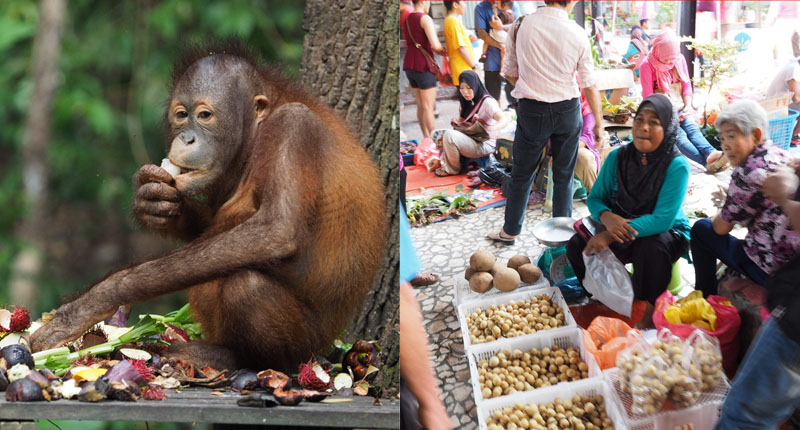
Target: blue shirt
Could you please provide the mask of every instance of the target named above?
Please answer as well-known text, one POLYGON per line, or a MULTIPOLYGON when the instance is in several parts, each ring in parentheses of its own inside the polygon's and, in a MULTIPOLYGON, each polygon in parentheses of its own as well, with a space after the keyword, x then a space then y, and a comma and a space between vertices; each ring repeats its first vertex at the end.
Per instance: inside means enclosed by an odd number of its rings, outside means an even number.
POLYGON ((410 228, 407 217, 401 206, 400 207, 399 247, 400 255, 400 281, 409 282, 415 278, 420 267, 420 263, 412 244, 409 230, 410 228))
MULTIPOLYGON (((690 228, 688 219, 682 210, 682 206, 688 187, 690 168, 686 158, 681 155, 673 159, 668 168, 664 182, 658 194, 657 202, 652 214, 648 214, 631 220, 629 224, 637 231, 636 237, 645 237, 659 234, 673 229, 689 240, 690 228)), ((602 211, 611 211, 609 206, 616 198, 617 188, 617 159, 619 148, 610 152, 603 164, 596 181, 587 199, 587 205, 593 218, 599 222, 602 211)))
MULTIPOLYGON (((475 29, 483 29, 488 34, 491 28, 490 24, 493 13, 493 3, 487 0, 483 0, 475 7, 475 29)), ((501 60, 500 51, 498 48, 488 45, 486 53, 487 59, 485 65, 485 71, 501 71, 501 60)))

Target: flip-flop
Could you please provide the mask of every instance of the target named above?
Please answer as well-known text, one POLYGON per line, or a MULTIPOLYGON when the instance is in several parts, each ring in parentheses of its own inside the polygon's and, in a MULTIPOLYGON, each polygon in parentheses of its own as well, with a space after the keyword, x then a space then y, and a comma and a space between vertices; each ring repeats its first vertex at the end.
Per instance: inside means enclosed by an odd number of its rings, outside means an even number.
POLYGON ((505 238, 500 235, 500 232, 493 232, 486 235, 486 238, 490 240, 498 242, 509 245, 513 245, 515 242, 515 238, 505 238))
POLYGON ((419 275, 410 281, 411 285, 415 287, 423 287, 431 285, 439 281, 439 276, 430 272, 424 272, 419 274, 419 275))
POLYGON ((767 299, 767 292, 765 288, 761 286, 754 283, 743 290, 744 294, 750 302, 756 305, 760 306, 765 304, 767 299))

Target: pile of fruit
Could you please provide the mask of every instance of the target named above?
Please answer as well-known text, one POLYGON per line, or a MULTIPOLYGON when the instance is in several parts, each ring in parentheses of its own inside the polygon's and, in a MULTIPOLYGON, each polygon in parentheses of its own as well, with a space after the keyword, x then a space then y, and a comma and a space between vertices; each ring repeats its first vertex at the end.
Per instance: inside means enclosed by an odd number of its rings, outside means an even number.
POLYGON ((606 413, 603 395, 591 396, 580 396, 576 395, 571 399, 563 400, 559 398, 550 403, 544 404, 529 403, 524 405, 519 404, 496 411, 487 421, 488 430, 543 429, 606 430, 614 430, 614 424, 606 413))
POLYGON ((565 382, 588 378, 588 366, 581 358, 579 350, 574 348, 561 349, 554 344, 551 348, 533 349, 524 353, 517 349, 512 352, 508 349, 478 363, 478 378, 484 399, 513 394, 519 391, 528 391, 565 382))
POLYGON ((302 401, 322 401, 332 395, 362 395, 375 394, 370 384, 379 370, 373 365, 379 350, 373 342, 359 341, 352 345, 338 345, 347 352, 342 363, 334 365, 324 359, 312 359, 300 365, 296 378, 272 369, 257 372, 247 369, 227 369, 199 368, 183 359, 164 357, 167 347, 174 342, 190 342, 201 337, 199 326, 193 322, 188 304, 179 310, 165 315, 143 315, 133 327, 124 327, 126 318, 120 313, 93 328, 70 345, 32 354, 27 346, 27 337, 52 317, 45 314, 42 321, 31 322, 27 310, 18 307, 12 312, 0 308, 0 391, 5 391, 7 401, 47 401, 63 399, 97 402, 105 399, 127 401, 165 399, 170 391, 190 385, 218 389, 226 388, 246 394, 261 389, 267 393, 243 398, 238 402, 244 406, 296 405, 302 401))
POLYGON ((465 279, 469 280, 469 285, 472 290, 479 293, 485 293, 493 287, 503 292, 515 291, 521 283, 532 284, 536 282, 541 278, 542 272, 536 265, 532 264, 530 259, 524 255, 515 255, 505 264, 496 258, 489 250, 478 250, 470 258, 470 264, 465 273, 465 279))
POLYGON ((545 330, 561 327, 565 325, 565 319, 564 310, 552 302, 552 298, 545 294, 541 294, 533 298, 516 302, 512 300, 506 305, 492 305, 486 310, 477 309, 472 313, 466 316, 467 325, 471 344, 476 344, 494 341, 503 337, 508 338, 521 336, 545 330))

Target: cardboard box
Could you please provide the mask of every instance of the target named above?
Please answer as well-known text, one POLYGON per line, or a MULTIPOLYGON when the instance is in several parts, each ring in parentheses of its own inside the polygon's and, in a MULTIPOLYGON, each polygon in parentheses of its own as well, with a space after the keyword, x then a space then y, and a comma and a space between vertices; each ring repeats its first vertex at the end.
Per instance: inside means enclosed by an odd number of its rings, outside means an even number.
POLYGON ((780 118, 788 116, 788 110, 792 99, 792 95, 791 91, 771 97, 765 98, 761 100, 758 100, 759 104, 766 110, 768 119, 780 118))
POLYGON ((620 98, 628 93, 628 89, 634 85, 634 71, 630 69, 607 69, 603 70, 595 70, 595 75, 597 79, 596 87, 602 96, 606 97, 610 103, 615 104, 620 103, 620 98))

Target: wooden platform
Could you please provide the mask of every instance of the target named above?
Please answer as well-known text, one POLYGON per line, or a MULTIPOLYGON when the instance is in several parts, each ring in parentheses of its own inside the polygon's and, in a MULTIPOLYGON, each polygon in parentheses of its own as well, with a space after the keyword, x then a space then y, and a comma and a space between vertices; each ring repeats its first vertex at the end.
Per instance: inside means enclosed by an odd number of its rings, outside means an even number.
POLYGON ((398 429, 400 425, 400 400, 381 400, 382 405, 375 405, 372 397, 353 397, 352 403, 317 403, 305 402, 293 407, 280 406, 269 408, 241 407, 235 402, 242 396, 231 391, 225 391, 220 395, 213 395, 211 389, 190 388, 175 392, 167 391, 169 398, 163 401, 140 400, 136 402, 105 401, 97 403, 88 403, 75 400, 62 400, 50 402, 7 402, 3 395, 0 401, 0 420, 11 421, 44 420, 111 420, 165 422, 199 422, 258 425, 282 427, 296 426, 342 428, 398 429))

